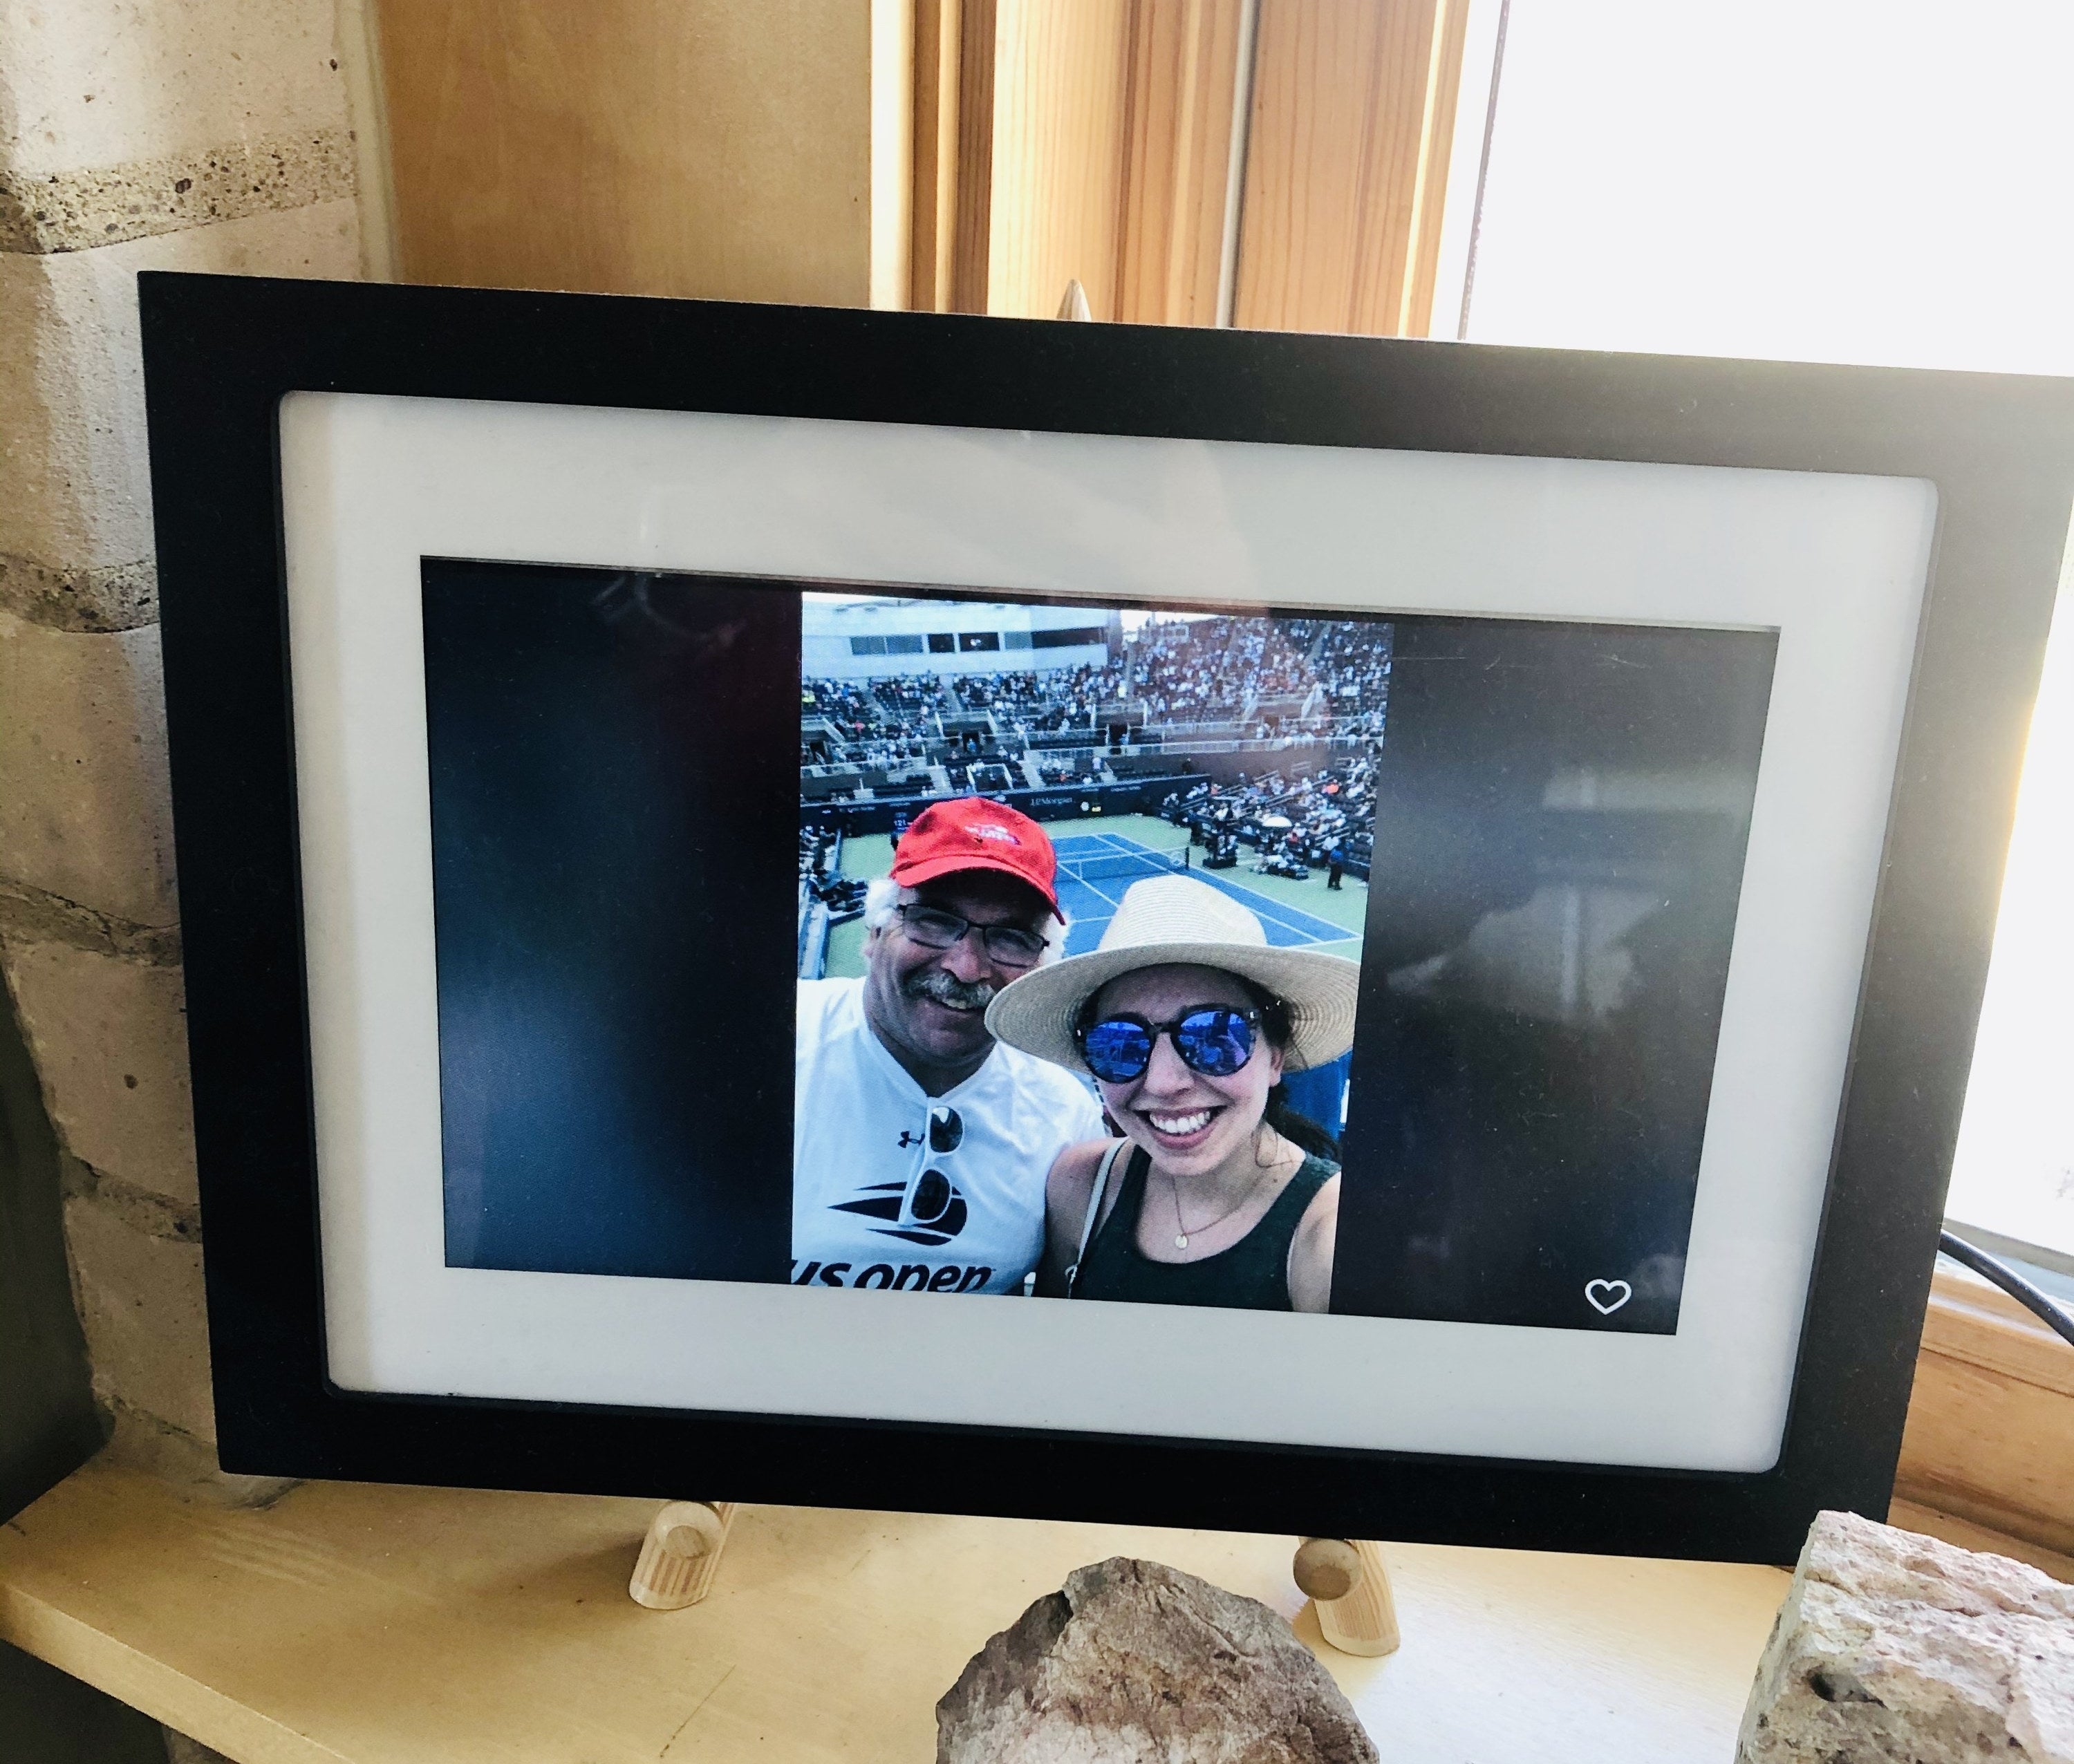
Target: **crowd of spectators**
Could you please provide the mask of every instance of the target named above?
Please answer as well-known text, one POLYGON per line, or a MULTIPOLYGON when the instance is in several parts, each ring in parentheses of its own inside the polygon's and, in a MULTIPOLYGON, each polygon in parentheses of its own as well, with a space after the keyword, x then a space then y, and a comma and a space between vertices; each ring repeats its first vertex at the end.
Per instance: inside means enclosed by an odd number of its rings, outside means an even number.
MULTIPOLYGON (((1309 699, 1320 680, 1308 655, 1322 622, 1215 617, 1203 619, 1155 622, 1142 626, 1120 655, 1101 667, 1082 666, 1051 675, 1049 701, 1033 707, 1027 699, 1016 700, 1032 731, 1050 732, 1085 726, 1099 733, 1103 711, 1125 706, 1146 724, 1237 725, 1254 717, 1262 701, 1309 699)), ((1320 708, 1330 703, 1330 692, 1319 696, 1320 708)), ((1287 709, 1277 709, 1275 720, 1285 721, 1287 709)))
POLYGON ((1241 844, 1252 848, 1255 870, 1300 878, 1317 865, 1366 875, 1372 855, 1375 805, 1375 769, 1373 759, 1361 757, 1287 779, 1279 771, 1225 785, 1205 779, 1167 797, 1161 814, 1175 824, 1186 826, 1206 849, 1208 868, 1227 867, 1236 861, 1241 844))
POLYGON ((1381 737, 1391 667, 1391 627, 1386 623, 1317 618, 1224 616, 1147 622, 1102 665, 967 674, 919 673, 859 681, 815 679, 803 682, 801 766, 858 773, 861 781, 897 790, 973 787, 982 769, 994 787, 1013 787, 1035 775, 1044 784, 1084 783, 1100 775, 1101 761, 1088 757, 1126 731, 1130 742, 1155 746, 1175 739, 1263 740, 1301 734, 1381 737), (1086 732, 1080 750, 1071 737, 1086 732))
POLYGON ((799 870, 801 911, 804 915, 816 901, 828 907, 832 923, 839 923, 861 914, 867 883, 840 874, 841 832, 830 826, 809 825, 800 829, 799 870))
POLYGON ((1345 717, 1381 708, 1386 700, 1390 663, 1390 626, 1383 623, 1310 618, 1219 617, 1151 622, 1139 628, 1119 655, 1102 665, 952 675, 922 673, 857 682, 818 680, 805 683, 812 708, 847 734, 861 737, 915 725, 933 713, 995 712, 1002 725, 1047 731, 1093 721, 1100 709, 1125 701, 1139 705, 1159 721, 1230 721, 1262 700, 1321 698, 1333 716, 1345 717))
POLYGON ((1047 786, 1071 787, 1095 781, 1098 777, 1095 761, 1091 753, 1038 754, 1035 762, 1040 783, 1047 786))

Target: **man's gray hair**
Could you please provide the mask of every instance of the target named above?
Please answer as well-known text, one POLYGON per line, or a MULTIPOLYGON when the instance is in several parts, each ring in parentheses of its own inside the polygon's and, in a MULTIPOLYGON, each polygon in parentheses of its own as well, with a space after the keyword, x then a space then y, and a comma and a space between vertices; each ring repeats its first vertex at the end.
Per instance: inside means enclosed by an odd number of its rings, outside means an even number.
MULTIPOLYGON (((912 904, 919 898, 915 888, 899 884, 889 875, 872 879, 867 886, 862 919, 868 930, 876 932, 891 924, 899 908, 912 904)), ((1065 927, 1056 916, 1048 915, 1035 928, 1047 945, 1038 965, 1043 966, 1059 959, 1063 953, 1065 927)))
POLYGON ((899 908, 913 903, 919 896, 915 889, 897 884, 890 875, 876 878, 869 882, 865 899, 863 921, 869 930, 879 931, 891 923, 899 908))

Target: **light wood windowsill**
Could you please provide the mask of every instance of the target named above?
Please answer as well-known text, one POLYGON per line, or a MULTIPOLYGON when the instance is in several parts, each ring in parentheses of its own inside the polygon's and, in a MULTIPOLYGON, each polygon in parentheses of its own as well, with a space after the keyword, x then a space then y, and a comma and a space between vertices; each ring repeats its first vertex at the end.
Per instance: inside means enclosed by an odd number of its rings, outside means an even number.
MULTIPOLYGON (((263 1511, 221 1511, 129 1472, 89 1465, 0 1530, 0 1635, 246 1764, 691 1764, 696 1760, 921 1760, 934 1754, 933 1705, 975 1650, 1077 1565, 1121 1552, 1159 1559, 1295 1615, 1303 1602, 1290 1575, 1295 1538, 752 1506, 738 1513, 713 1597, 688 1610, 659 1614, 632 1604, 625 1584, 655 1502, 310 1482, 263 1511)), ((1717 1764, 1729 1756, 1754 1668, 1788 1577, 1767 1567, 1386 1545, 1403 1646, 1387 1659, 1361 1659, 1325 1650, 1308 1613, 1298 1623, 1395 1764, 1477 1758, 1717 1764)))
POLYGON ((1934 1283, 1897 1480, 1897 1500, 1991 1530, 2030 1549, 2029 1557, 2074 1555, 2074 1350, 2011 1299, 1967 1270, 1940 1266, 1934 1283))
MULTIPOLYGON (((300 1485, 267 1510, 225 1511, 130 1471, 89 1464, 0 1531, 0 1636, 245 1764, 624 1764, 717 1760, 911 1759, 932 1755, 934 1703, 977 1648, 1076 1565, 1122 1552, 1164 1560, 1292 1615, 1389 1756, 1406 1764, 1476 1756, 1716 1762, 1729 1754, 1752 1675, 1788 1577, 1778 1568, 1386 1545, 1404 1646, 1387 1659, 1357 1659, 1324 1649, 1290 1576, 1292 1538, 784 1508, 743 1509, 713 1597, 687 1612, 649 1613, 626 1598, 626 1578, 655 1502, 320 1483, 300 1485)), ((1969 1547, 2014 1553, 2073 1580, 2074 1563, 1899 1502, 1893 1521, 1969 1547)))

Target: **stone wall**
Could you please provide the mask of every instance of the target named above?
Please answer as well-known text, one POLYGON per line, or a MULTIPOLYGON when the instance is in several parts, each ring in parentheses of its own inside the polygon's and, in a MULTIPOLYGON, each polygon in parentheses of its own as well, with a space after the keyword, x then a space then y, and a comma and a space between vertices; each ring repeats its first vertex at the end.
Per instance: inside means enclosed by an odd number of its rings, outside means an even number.
POLYGON ((353 147, 333 0, 0 0, 0 958, 61 1143, 72 1283, 115 1451, 238 1494, 255 1489, 216 1478, 188 1094, 134 275, 143 268, 354 277, 362 266, 353 147))

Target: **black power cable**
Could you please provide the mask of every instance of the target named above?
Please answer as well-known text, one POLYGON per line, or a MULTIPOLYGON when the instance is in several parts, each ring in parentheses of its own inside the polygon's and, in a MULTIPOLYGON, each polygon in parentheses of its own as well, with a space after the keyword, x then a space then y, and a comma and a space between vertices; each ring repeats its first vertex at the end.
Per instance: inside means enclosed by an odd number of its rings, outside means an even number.
POLYGON ((1946 1229, 1940 1232, 1940 1251, 1988 1279, 2040 1318, 2070 1345, 2074 1345, 2074 1315, 2002 1260, 1946 1229))

